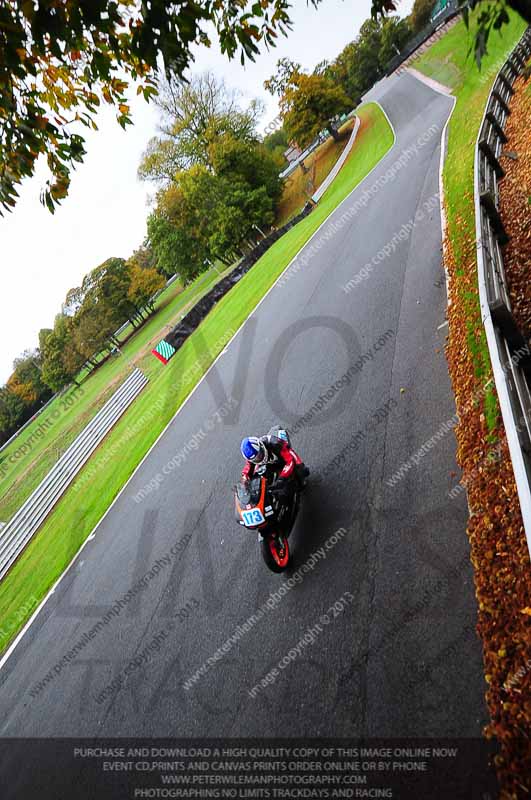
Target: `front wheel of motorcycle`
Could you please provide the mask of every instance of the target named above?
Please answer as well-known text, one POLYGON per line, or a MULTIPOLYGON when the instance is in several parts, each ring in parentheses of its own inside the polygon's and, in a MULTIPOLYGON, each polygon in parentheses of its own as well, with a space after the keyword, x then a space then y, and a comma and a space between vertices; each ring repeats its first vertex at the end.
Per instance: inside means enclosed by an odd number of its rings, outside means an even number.
POLYGON ((284 534, 272 534, 265 537, 261 540, 261 548, 263 558, 267 566, 272 572, 279 573, 283 572, 289 567, 291 558, 288 540, 284 534))

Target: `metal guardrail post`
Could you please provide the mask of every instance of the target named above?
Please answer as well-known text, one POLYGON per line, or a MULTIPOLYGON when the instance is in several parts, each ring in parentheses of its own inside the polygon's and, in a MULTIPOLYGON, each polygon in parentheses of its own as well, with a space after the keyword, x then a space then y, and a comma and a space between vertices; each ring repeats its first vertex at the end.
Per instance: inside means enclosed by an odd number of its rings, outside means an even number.
POLYGON ((475 194, 478 276, 481 309, 498 396, 511 456, 529 551, 531 557, 531 358, 529 343, 518 326, 512 312, 504 270, 502 248, 509 240, 499 212, 498 181, 502 179, 505 173, 499 161, 502 148, 507 141, 504 129, 510 110, 507 102, 514 93, 513 82, 522 72, 531 49, 531 29, 528 29, 497 75, 488 99, 476 144, 474 190, 475 194))

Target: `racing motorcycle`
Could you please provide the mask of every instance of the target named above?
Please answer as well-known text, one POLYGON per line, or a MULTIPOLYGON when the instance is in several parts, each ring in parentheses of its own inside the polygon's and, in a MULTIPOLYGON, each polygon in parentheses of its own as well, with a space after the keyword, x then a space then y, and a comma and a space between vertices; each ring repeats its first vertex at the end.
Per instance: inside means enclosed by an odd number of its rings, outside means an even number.
MULTIPOLYGON (((303 477, 296 477, 295 489, 289 501, 278 496, 278 473, 270 463, 256 467, 252 479, 240 482, 234 489, 236 518, 239 524, 250 531, 258 532, 258 539, 264 561, 270 570, 276 573, 284 572, 290 565, 291 555, 288 540, 295 523, 300 506, 301 494, 306 482, 303 477)), ((273 428, 269 433, 283 439, 291 446, 288 432, 280 428, 273 428)))

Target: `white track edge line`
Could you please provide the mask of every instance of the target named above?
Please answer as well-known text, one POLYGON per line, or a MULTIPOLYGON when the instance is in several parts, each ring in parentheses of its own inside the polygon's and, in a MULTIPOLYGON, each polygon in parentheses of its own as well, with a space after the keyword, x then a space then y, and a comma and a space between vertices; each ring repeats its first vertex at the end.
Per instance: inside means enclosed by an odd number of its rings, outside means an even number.
POLYGON ((445 274, 446 283, 447 309, 451 304, 449 288, 450 280, 450 276, 446 266, 446 257, 448 253, 445 243, 448 223, 445 207, 444 174, 444 168, 447 154, 449 133, 449 125, 454 113, 457 101, 457 97, 453 95, 444 95, 453 100, 453 104, 442 132, 441 139, 441 147, 439 177, 439 187, 441 224, 443 255, 443 266, 445 274))
POLYGON ((392 151, 396 144, 397 139, 395 130, 383 106, 377 101, 369 101, 379 107, 383 113, 393 133, 393 143, 389 149, 380 159, 370 171, 329 214, 304 244, 252 310, 188 395, 134 470, 75 555, 43 599, 33 614, 11 644, 0 660, 0 670, 1 670, 39 614, 60 583, 83 551, 87 544, 95 538, 97 530, 111 511, 137 472, 146 460, 195 392, 206 378, 217 362, 225 353, 251 317, 275 287, 294 262, 335 212, 356 192, 392 151))
POLYGON ((447 97, 453 97, 452 91, 443 84, 430 78, 419 71, 412 67, 406 67, 404 71, 434 91, 447 97))

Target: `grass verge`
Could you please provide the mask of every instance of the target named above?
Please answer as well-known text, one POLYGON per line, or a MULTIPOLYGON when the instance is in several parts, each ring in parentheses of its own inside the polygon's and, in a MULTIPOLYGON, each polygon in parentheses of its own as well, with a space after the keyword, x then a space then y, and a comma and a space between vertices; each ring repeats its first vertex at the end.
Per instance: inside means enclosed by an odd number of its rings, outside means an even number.
POLYGON ((42 598, 61 574, 126 482, 138 464, 231 336, 245 320, 251 311, 322 222, 383 157, 393 144, 393 132, 377 104, 368 104, 359 110, 361 125, 355 145, 339 174, 324 195, 316 209, 272 246, 249 272, 214 308, 165 368, 151 356, 151 381, 127 413, 116 425, 79 475, 0 586, 0 627, 0 652, 5 649, 32 612, 31 608, 42 598))
POLYGON ((220 278, 220 274, 212 269, 202 275, 185 289, 175 281, 156 301, 156 313, 131 337, 122 346, 121 355, 110 359, 84 381, 81 390, 72 389, 54 400, 0 455, 0 520, 7 522, 29 496, 80 432, 85 427, 124 380, 134 367, 139 367, 151 378, 157 371, 150 350, 161 338, 165 329, 174 325, 220 278))
MULTIPOLYGON (((135 334, 130 326, 121 336, 129 338, 121 348, 122 356, 107 360, 94 374, 78 376, 83 382, 82 390, 71 390, 55 400, 13 443, 0 454, 0 521, 7 522, 29 496, 76 437, 87 425, 126 377, 133 367, 139 367, 150 377, 157 369, 149 352, 163 335, 165 328, 173 327, 179 319, 184 314, 225 275, 232 270, 233 266, 223 271, 212 269, 202 275, 185 289, 176 281, 156 300, 156 313, 135 334), (46 429, 38 432, 43 422, 49 425, 46 429)), ((307 159, 310 170, 309 176, 303 176, 299 169, 289 179, 282 213, 287 215, 285 219, 277 221, 279 226, 301 210, 306 201, 303 182, 313 176, 316 187, 326 178, 345 147, 354 123, 352 119, 340 128, 342 139, 338 144, 330 138, 307 159)))
POLYGON ((507 443, 493 382, 489 354, 480 313, 477 273, 474 191, 474 159, 475 143, 485 106, 494 78, 525 29, 525 23, 514 13, 500 35, 493 31, 489 40, 489 52, 479 73, 469 52, 476 16, 471 16, 471 32, 460 22, 412 64, 426 75, 450 86, 458 100, 449 128, 448 152, 444 173, 444 183, 448 223, 445 260, 450 279, 449 333, 447 355, 459 418, 456 434, 458 443, 458 459, 463 471, 462 481, 467 491, 470 514, 468 528, 478 607, 478 632, 482 639, 485 674, 487 685, 486 699, 491 718, 484 734, 489 738, 496 737, 501 747, 495 759, 502 800, 512 800, 529 795, 530 784, 529 741, 526 734, 531 728, 531 710, 529 656, 531 609, 529 605, 530 578, 529 557, 507 443))
POLYGON ((331 137, 312 153, 304 162, 307 170, 306 174, 298 167, 286 179, 283 192, 276 215, 275 224, 279 228, 301 211, 308 199, 324 181, 338 160, 347 144, 354 125, 354 119, 345 123, 339 130, 341 141, 335 142, 331 137))

